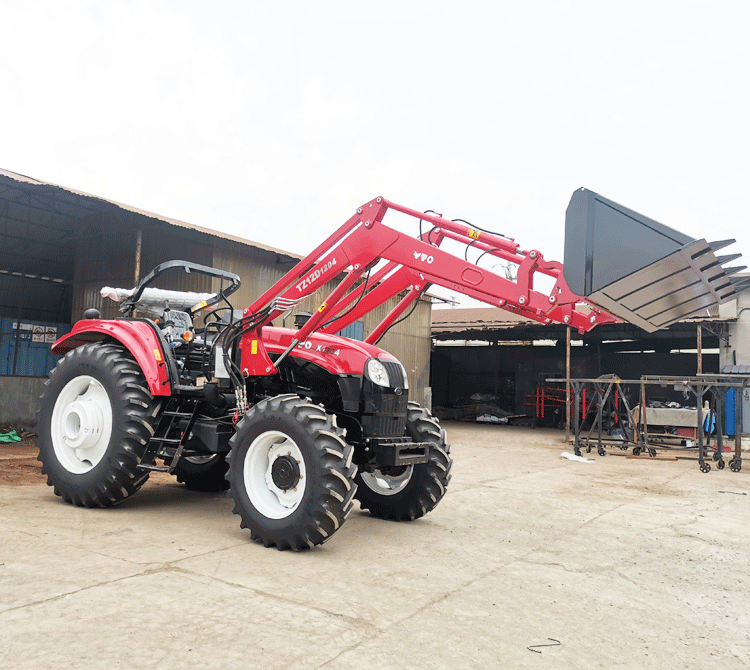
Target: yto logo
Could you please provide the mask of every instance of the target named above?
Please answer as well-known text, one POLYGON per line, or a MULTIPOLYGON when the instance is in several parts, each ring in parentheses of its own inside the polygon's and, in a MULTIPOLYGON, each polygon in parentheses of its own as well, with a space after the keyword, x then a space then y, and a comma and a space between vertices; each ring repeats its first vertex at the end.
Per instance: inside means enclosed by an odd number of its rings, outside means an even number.
POLYGON ((415 260, 419 260, 428 264, 433 264, 434 260, 433 256, 422 253, 415 251, 414 256, 415 260))

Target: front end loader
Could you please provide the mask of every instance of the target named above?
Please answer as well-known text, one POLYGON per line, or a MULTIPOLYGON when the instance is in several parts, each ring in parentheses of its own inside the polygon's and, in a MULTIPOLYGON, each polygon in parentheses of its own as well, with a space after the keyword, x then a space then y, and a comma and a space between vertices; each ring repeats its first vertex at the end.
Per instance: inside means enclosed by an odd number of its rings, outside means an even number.
POLYGON ((325 543, 343 524, 356 502, 376 518, 415 520, 433 510, 447 492, 452 462, 445 432, 428 410, 408 400, 408 377, 400 362, 376 344, 434 283, 543 323, 561 322, 584 332, 600 324, 627 319, 647 329, 662 327, 683 316, 729 298, 746 285, 731 278, 713 252, 721 245, 695 241, 581 188, 572 198, 566 225, 566 265, 545 259, 538 250, 524 250, 512 239, 456 220, 419 212, 378 197, 359 208, 349 220, 246 309, 237 311, 229 300, 241 283, 236 274, 184 261, 163 262, 131 290, 102 289, 121 303, 122 318, 107 320, 91 309, 52 349, 65 355, 49 376, 39 415, 39 459, 55 493, 71 504, 89 507, 115 506, 137 491, 154 471, 169 472, 191 489, 228 492, 243 526, 262 545, 299 550, 325 543), (199 295, 156 288, 164 275, 175 272, 200 273, 220 281, 217 293, 199 295), (380 324, 361 342, 337 335, 342 329, 397 295, 401 298, 380 324), (300 302, 330 283, 334 288, 312 315, 299 316, 295 328, 273 327, 273 319, 296 309, 300 302), (413 238, 382 223, 389 209, 409 215, 419 222, 419 234, 413 238), (488 257, 517 266, 514 281, 479 262, 488 257), (628 253, 615 255, 602 251, 603 238, 617 246, 619 233, 634 244, 628 253), (534 288, 534 279, 543 274, 554 283, 549 293, 534 288), (446 240, 464 245, 464 258, 440 247, 446 240), (469 261, 470 248, 479 256, 469 261))

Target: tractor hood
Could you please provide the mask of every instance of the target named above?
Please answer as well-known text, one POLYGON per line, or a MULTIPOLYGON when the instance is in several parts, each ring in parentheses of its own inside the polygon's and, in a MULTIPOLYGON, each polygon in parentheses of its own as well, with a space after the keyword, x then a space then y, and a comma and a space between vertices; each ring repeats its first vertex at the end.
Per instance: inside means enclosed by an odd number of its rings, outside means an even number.
MULTIPOLYGON (((334 374, 363 374, 366 361, 371 358, 394 361, 398 360, 393 355, 377 347, 364 342, 339 336, 321 333, 313 333, 308 339, 298 344, 289 356, 306 360, 317 364, 334 374)), ((293 329, 265 326, 262 332, 263 343, 269 354, 280 354, 288 348, 298 331, 293 329)))

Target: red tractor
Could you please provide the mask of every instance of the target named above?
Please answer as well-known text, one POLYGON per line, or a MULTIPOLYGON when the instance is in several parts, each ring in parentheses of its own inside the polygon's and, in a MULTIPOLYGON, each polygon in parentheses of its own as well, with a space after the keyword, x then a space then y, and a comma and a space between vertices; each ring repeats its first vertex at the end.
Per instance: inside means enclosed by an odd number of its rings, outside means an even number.
POLYGON ((140 281, 121 305, 122 319, 104 320, 92 309, 52 349, 65 355, 50 375, 39 412, 39 459, 55 493, 71 504, 89 507, 113 506, 139 490, 153 470, 172 473, 190 488, 209 491, 227 490, 243 526, 263 545, 299 550, 323 543, 341 527, 356 501, 376 518, 414 520, 433 510, 446 493, 452 464, 445 432, 429 411, 408 400, 408 376, 399 361, 375 344, 433 283, 542 322, 566 323, 582 332, 620 317, 652 330, 730 297, 745 286, 727 276, 713 250, 721 246, 691 239, 582 188, 572 198, 566 224, 566 268, 535 250, 523 251, 512 239, 439 215, 423 213, 377 198, 365 204, 337 231, 244 311, 234 310, 228 299, 241 283, 235 274, 178 260, 162 264, 140 281), (167 270, 207 274, 220 281, 220 291, 208 296, 163 291, 152 286, 167 270), (270 322, 334 279, 337 285, 314 313, 291 328, 272 327, 270 322), (449 239, 518 266, 515 281, 439 247, 449 239), (363 342, 335 334, 399 293, 404 297, 363 342), (390 208, 419 220, 420 233, 415 239, 385 225, 382 220, 390 208), (546 294, 534 289, 534 276, 548 275, 555 286, 546 294))

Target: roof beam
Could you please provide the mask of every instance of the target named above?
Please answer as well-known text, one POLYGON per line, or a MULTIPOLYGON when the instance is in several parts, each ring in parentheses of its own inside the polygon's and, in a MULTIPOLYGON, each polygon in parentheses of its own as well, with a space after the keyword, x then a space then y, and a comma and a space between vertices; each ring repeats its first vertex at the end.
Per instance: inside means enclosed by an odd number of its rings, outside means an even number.
POLYGON ((52 283, 58 285, 63 285, 72 283, 71 280, 67 280, 60 278, 39 275, 4 269, 0 269, 0 275, 13 276, 13 277, 22 278, 38 281, 52 283))

